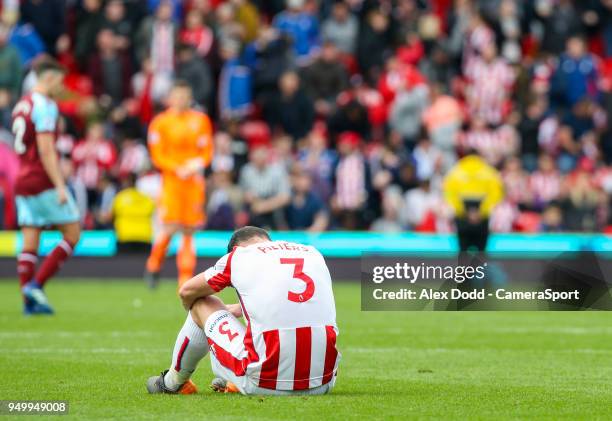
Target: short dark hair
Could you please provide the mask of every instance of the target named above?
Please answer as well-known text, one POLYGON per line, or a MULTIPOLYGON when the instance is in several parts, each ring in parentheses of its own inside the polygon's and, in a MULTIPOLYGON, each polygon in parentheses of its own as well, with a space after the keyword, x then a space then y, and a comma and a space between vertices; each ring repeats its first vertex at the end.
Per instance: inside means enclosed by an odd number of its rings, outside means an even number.
POLYGON ((180 88, 192 90, 192 87, 186 80, 182 79, 176 79, 173 83, 172 88, 180 88))
POLYGON ((48 71, 54 71, 62 73, 67 73, 65 67, 55 60, 51 58, 45 58, 34 65, 34 70, 35 74, 39 77, 43 74, 48 71))
POLYGON ((265 230, 261 228, 253 226, 245 226, 235 231, 232 236, 228 244, 228 253, 232 251, 235 247, 253 238, 263 238, 269 240, 271 240, 269 233, 265 230))

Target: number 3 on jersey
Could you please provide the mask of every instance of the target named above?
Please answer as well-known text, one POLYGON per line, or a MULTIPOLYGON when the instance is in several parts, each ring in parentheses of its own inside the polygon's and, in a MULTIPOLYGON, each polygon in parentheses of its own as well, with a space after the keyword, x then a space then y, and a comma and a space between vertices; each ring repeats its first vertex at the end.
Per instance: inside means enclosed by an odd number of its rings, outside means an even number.
POLYGON ((304 262, 304 258, 281 258, 280 263, 294 266, 293 278, 303 281, 306 285, 304 291, 300 293, 289 291, 288 294, 288 300, 293 302, 300 303, 308 301, 314 294, 315 288, 314 281, 307 275, 303 272, 304 262))

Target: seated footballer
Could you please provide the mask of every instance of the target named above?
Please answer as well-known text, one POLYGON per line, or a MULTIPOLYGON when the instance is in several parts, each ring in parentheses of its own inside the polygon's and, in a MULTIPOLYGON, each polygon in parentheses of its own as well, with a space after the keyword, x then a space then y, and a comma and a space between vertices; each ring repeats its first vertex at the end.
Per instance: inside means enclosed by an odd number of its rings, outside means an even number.
POLYGON ((190 312, 176 340, 170 368, 147 380, 148 393, 192 394, 198 391, 190 378, 198 365, 210 348, 212 371, 216 377, 210 386, 217 392, 238 392, 248 395, 283 395, 304 394, 315 395, 328 393, 334 387, 340 355, 336 347, 337 328, 335 306, 330 274, 323 257, 313 246, 271 240, 267 232, 260 228, 248 226, 235 231, 228 245, 228 252, 211 268, 187 281, 178 291, 184 307, 190 312), (214 294, 231 285, 236 290, 240 304, 226 305, 214 294), (237 319, 243 315, 246 322, 246 326, 237 319))

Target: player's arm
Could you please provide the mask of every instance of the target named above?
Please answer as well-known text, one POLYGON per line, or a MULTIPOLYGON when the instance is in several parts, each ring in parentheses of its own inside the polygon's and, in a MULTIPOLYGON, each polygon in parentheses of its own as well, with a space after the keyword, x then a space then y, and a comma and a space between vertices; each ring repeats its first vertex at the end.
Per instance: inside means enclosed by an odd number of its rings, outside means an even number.
POLYGON ((269 213, 287 205, 290 201, 290 195, 287 193, 280 193, 268 199, 258 200, 253 206, 253 211, 259 214, 269 213))
POLYGON ((191 309, 194 303, 197 299, 206 297, 212 295, 216 292, 207 282, 205 272, 202 272, 184 283, 179 290, 179 294, 183 307, 187 310, 191 309))
POLYGON ((218 260, 214 266, 195 276, 183 284, 179 290, 179 296, 185 309, 189 310, 197 299, 206 297, 214 294, 231 285, 231 261, 234 253, 233 251, 218 260))
POLYGON ((198 140, 198 144, 200 153, 200 158, 202 161, 203 167, 209 166, 212 161, 214 150, 214 145, 212 137, 213 133, 212 125, 207 115, 203 115, 202 119, 202 124, 200 136, 198 140))
MULTIPOLYGON (((205 273, 200 273, 182 285, 179 291, 179 295, 183 305, 186 310, 190 310, 196 300, 214 294, 216 291, 207 284, 205 273)), ((227 304, 226 306, 228 311, 237 318, 243 317, 241 305, 237 303, 235 304, 227 304)))
POLYGON ((326 230, 329 224, 329 216, 325 210, 321 210, 316 213, 315 217, 311 226, 307 228, 307 231, 312 232, 321 232, 326 230))
POLYGON ((150 125, 148 133, 148 146, 152 162, 159 170, 177 173, 180 168, 180 164, 174 157, 171 151, 166 147, 165 142, 166 142, 161 132, 161 127, 160 117, 156 117, 150 125))
POLYGON ((211 163, 213 155, 212 126, 208 117, 202 114, 202 120, 200 132, 195 141, 198 152, 198 155, 188 160, 181 170, 184 174, 185 178, 201 172, 211 163))
POLYGON ((59 115, 59 111, 56 104, 50 101, 35 101, 31 116, 36 132, 36 143, 40 159, 44 169, 55 188, 57 192, 59 204, 63 204, 67 199, 67 195, 65 183, 59 167, 59 162, 57 153, 55 147, 55 135, 56 127, 59 115))
POLYGON ((45 170, 57 192, 57 197, 60 204, 65 203, 67 199, 66 194, 66 184, 59 167, 59 162, 55 148, 54 135, 50 133, 38 133, 36 136, 36 144, 38 148, 38 154, 45 170))
POLYGON ((149 148, 153 164, 160 170, 163 171, 176 172, 180 168, 180 164, 170 156, 168 154, 161 145, 153 145, 149 142, 149 148))
POLYGON ((45 133, 39 133, 36 135, 37 147, 42 164, 47 174, 57 191, 59 203, 62 204, 67 200, 66 186, 59 167, 58 157, 55 149, 54 134, 47 132, 45 133))

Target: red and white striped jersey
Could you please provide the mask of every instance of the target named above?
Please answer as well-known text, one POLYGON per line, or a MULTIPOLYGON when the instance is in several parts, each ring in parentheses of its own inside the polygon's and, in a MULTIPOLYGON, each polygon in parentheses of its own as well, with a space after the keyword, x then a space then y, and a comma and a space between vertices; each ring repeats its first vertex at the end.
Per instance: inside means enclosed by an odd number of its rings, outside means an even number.
POLYGON ((556 171, 545 172, 543 171, 537 171, 531 174, 529 181, 531 192, 537 204, 544 205, 559 198, 561 193, 562 183, 563 179, 560 173, 556 171))
POLYGON ((505 233, 514 231, 514 225, 520 214, 518 206, 514 203, 506 199, 495 207, 491 215, 489 222, 489 227, 491 231, 505 233))
POLYGON ((519 145, 517 133, 510 125, 503 125, 495 129, 476 129, 465 132, 460 135, 458 139, 459 145, 465 150, 471 148, 477 150, 491 166, 498 166, 503 160, 515 154, 519 145))
POLYGON ((323 257, 314 247, 281 241, 271 241, 236 248, 204 273, 207 282, 216 292, 230 285, 236 289, 247 325, 244 341, 247 357, 234 363, 234 372, 238 375, 246 375, 259 387, 278 390, 302 390, 317 387, 329 382, 335 374, 340 357, 336 347, 337 330, 335 305, 330 274, 323 257))
POLYGON ((362 155, 358 153, 353 153, 351 155, 341 158, 336 168, 336 196, 337 204, 340 209, 352 210, 359 209, 366 197, 366 167, 364 159, 362 155))
POLYGON ((469 111, 472 117, 480 117, 490 124, 500 124, 510 109, 509 103, 515 78, 514 70, 501 57, 491 62, 487 62, 479 57, 475 57, 467 63, 465 71, 465 76, 467 80, 466 94, 469 111))

